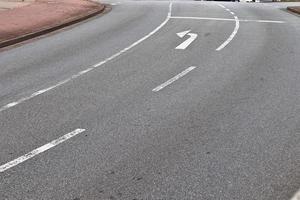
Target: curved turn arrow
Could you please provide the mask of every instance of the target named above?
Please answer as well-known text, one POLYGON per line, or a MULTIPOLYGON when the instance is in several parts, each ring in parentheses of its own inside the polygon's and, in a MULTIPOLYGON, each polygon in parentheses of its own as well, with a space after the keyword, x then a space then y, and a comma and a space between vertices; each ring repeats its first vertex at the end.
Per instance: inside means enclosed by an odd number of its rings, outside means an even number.
POLYGON ((181 38, 182 38, 186 35, 190 36, 189 38, 175 48, 176 49, 185 49, 196 39, 198 35, 194 33, 190 33, 189 34, 190 30, 186 30, 188 31, 185 31, 177 33, 177 35, 181 38))

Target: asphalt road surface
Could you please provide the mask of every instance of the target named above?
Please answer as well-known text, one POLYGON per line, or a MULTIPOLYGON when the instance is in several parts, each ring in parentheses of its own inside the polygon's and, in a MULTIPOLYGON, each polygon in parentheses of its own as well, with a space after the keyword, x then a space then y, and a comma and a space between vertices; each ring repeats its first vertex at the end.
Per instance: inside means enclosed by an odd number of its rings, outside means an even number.
POLYGON ((147 200, 217 200, 290 200, 300 187, 300 18, 283 10, 279 4, 187 1, 110 1, 112 10, 103 15, 23 45, 0 51, 0 200, 94 200, 102 199, 147 200))

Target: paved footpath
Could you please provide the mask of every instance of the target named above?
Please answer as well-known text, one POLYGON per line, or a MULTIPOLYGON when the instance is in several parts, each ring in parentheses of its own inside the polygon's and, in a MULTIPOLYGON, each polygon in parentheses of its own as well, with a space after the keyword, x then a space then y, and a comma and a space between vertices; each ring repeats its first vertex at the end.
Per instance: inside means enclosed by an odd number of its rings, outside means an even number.
POLYGON ((34 2, 34 0, 25 0, 23 1, 19 0, 0 0, 0 12, 3 11, 19 7, 22 7, 30 4, 34 2))
POLYGON ((94 2, 83 0, 51 0, 51 2, 48 0, 37 0, 37 1, 26 6, 16 8, 0 12, 0 43, 4 41, 12 39, 27 34, 49 28, 54 26, 59 25, 65 22, 74 20, 93 12, 103 9, 103 5, 94 2))

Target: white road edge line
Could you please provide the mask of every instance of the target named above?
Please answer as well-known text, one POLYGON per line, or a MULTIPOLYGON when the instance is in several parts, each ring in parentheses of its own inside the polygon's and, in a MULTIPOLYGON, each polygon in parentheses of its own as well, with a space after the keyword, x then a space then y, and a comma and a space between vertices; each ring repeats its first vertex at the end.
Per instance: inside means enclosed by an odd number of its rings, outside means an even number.
MULTIPOLYGON (((216 50, 217 51, 219 51, 226 47, 232 40, 234 38, 238 31, 239 27, 239 20, 237 16, 234 16, 235 23, 235 27, 233 31, 226 41, 221 44, 216 50)), ((225 10, 229 10, 227 11, 232 12, 228 9, 225 10)), ((218 4, 219 6, 222 4, 218 4)))
POLYGON ((157 92, 161 90, 172 83, 185 75, 197 67, 193 66, 191 66, 172 78, 162 84, 158 86, 151 91, 156 92, 157 92))
POLYGON ((26 97, 21 98, 13 102, 7 104, 1 107, 0 108, 0 112, 4 111, 26 101, 44 93, 51 90, 56 88, 72 80, 77 78, 82 75, 99 67, 119 56, 124 53, 136 46, 142 42, 147 39, 158 31, 170 20, 172 11, 172 2, 170 2, 168 7, 168 11, 166 19, 157 27, 152 31, 137 41, 113 55, 98 63, 78 73, 71 76, 71 77, 59 82, 56 84, 47 88, 37 91, 26 97))
MULTIPOLYGON (((207 20, 224 21, 235 21, 235 19, 227 18, 215 18, 199 17, 192 17, 176 16, 172 16, 171 19, 185 19, 202 20, 207 20)), ((246 19, 239 19, 239 22, 253 22, 270 23, 285 23, 285 21, 281 21, 265 20, 254 20, 248 19, 250 20, 246 19)))
POLYGON ((235 20, 235 27, 233 31, 227 40, 216 49, 216 51, 219 51, 226 47, 233 39, 237 33, 239 28, 239 20, 237 16, 234 16, 235 20))
POLYGON ((71 138, 85 131, 85 129, 77 129, 61 137, 34 150, 22 156, 7 163, 0 166, 0 173, 5 171, 31 158, 56 146, 61 143, 62 143, 71 138))

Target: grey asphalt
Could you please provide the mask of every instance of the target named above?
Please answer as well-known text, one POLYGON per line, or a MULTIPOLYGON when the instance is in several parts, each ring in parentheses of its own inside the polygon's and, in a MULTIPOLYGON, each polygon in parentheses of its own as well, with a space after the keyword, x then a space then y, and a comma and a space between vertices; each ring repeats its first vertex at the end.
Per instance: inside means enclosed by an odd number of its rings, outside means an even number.
MULTIPOLYGON (((82 128, 86 131, 47 151, 0 174, 0 199, 15 200, 76 200, 111 199, 142 200, 224 199, 289 200, 300 187, 300 18, 285 11, 274 3, 243 3, 188 1, 173 1, 172 16, 234 18, 231 14, 216 4, 220 3, 234 12, 240 19, 267 20, 282 20, 283 24, 251 22, 240 22, 240 28, 234 39, 222 51, 215 51, 230 35, 235 25, 234 21, 172 19, 156 33, 138 45, 100 67, 65 84, 4 111, 0 112, 0 166, 78 128, 82 128), (183 40, 175 34, 189 29, 199 37, 185 50, 174 50, 183 40), (191 66, 197 67, 189 73, 157 93, 151 90, 191 66)), ((0 52, 0 105, 2 106, 55 84, 101 61, 127 47, 152 31, 166 19, 169 1, 122 1, 105 14, 50 35, 0 52)))

